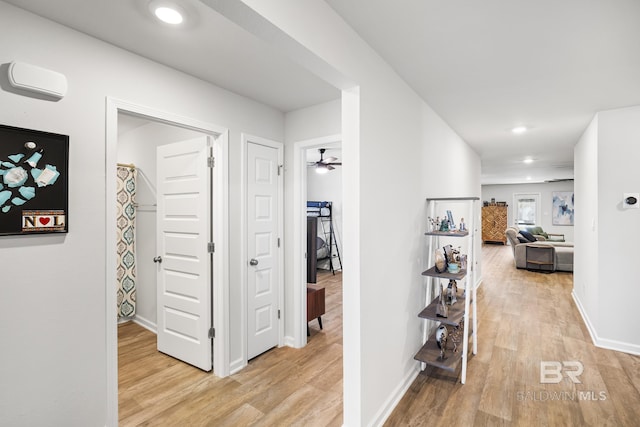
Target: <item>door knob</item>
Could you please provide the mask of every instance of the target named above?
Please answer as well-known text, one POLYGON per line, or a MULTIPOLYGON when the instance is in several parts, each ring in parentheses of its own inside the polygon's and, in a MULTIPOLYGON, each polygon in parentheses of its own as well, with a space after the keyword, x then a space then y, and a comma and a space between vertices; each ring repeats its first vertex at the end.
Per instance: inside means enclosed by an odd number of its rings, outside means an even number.
POLYGON ((162 258, 161 256, 157 256, 153 258, 154 263, 160 263, 162 262, 162 258))
POLYGON ((257 259, 253 258, 254 259, 251 259, 249 263, 251 266, 255 266, 259 263, 257 259))

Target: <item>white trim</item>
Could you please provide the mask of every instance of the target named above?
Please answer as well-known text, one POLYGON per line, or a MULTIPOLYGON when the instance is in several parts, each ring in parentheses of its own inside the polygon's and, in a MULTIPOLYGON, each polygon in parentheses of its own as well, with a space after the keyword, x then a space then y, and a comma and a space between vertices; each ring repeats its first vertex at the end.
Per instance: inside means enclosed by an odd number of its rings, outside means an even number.
POLYGON ((116 228, 116 207, 114 202, 116 195, 116 180, 107 179, 117 162, 118 124, 118 116, 120 112, 136 115, 154 121, 188 129, 215 136, 214 151, 218 157, 214 175, 216 187, 212 228, 215 236, 223 236, 216 242, 219 249, 213 254, 214 272, 214 304, 213 323, 217 329, 214 348, 214 371, 217 376, 222 377, 229 375, 229 335, 228 314, 229 310, 228 297, 229 278, 228 255, 229 251, 228 224, 228 129, 209 123, 117 99, 106 96, 105 115, 105 155, 106 219, 105 223, 106 259, 105 273, 106 329, 106 378, 107 390, 106 403, 107 419, 106 425, 113 426, 118 425, 118 375, 117 342, 116 296, 112 285, 116 280, 116 270, 110 267, 116 265, 116 243, 112 233, 116 228))
POLYGON ((141 316, 137 315, 132 319, 133 322, 154 333, 155 334, 157 334, 157 324, 141 316))
POLYGON ((230 375, 232 375, 240 371, 245 367, 248 365, 246 358, 244 356, 240 358, 235 360, 230 363, 230 375))
POLYGON ((574 290, 571 294, 578 310, 588 330, 593 343, 597 347, 636 355, 640 355, 640 347, 639 345, 613 340, 598 337, 597 331, 596 331, 578 297, 574 290))
POLYGON ((392 393, 391 393, 386 401, 375 414, 368 426, 382 426, 388 418, 420 373, 420 365, 417 361, 415 364, 415 368, 409 371, 405 377, 392 393))
POLYGON ((247 239, 247 205, 246 200, 248 192, 248 182, 247 178, 248 168, 248 143, 266 146, 277 150, 278 162, 279 167, 282 166, 278 175, 278 234, 280 241, 278 266, 279 270, 278 293, 278 303, 281 314, 278 324, 278 347, 283 346, 285 342, 284 333, 286 316, 284 298, 284 277, 285 273, 284 264, 284 143, 244 133, 241 133, 241 223, 242 221, 240 242, 242 255, 240 260, 241 282, 241 319, 242 349, 241 353, 244 365, 240 369, 248 363, 247 342, 248 337, 247 330, 247 288, 248 284, 247 265, 248 254, 247 239))
MULTIPOLYGON (((292 249, 293 277, 293 283, 307 283, 306 259, 303 255, 306 251, 306 211, 307 177, 306 150, 314 148, 323 148, 341 146, 342 138, 340 134, 294 142, 293 187, 293 209, 292 213, 293 223, 293 245, 292 249)), ((307 342, 306 327, 307 323, 306 306, 306 289, 302 286, 292 286, 294 303, 292 316, 294 320, 293 336, 288 338, 289 345, 295 348, 303 348, 307 342)))

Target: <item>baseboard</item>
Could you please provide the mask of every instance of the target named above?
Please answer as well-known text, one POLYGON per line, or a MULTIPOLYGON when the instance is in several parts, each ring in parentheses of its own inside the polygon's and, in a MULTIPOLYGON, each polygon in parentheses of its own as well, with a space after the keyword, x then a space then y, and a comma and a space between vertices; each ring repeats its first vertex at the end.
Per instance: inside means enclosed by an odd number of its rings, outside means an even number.
POLYGON ((300 348, 296 346, 296 341, 294 337, 290 336, 285 336, 283 342, 285 343, 282 345, 289 347, 296 348, 300 348))
POLYGON ((155 334, 157 334, 157 324, 153 322, 150 321, 142 316, 136 315, 132 320, 137 324, 154 333, 155 334))
POLYGON ((245 360, 241 358, 230 363, 230 370, 229 375, 232 375, 238 372, 244 368, 247 364, 245 360))
POLYGON ((613 340, 602 338, 599 337, 584 308, 574 290, 572 292, 572 297, 589 333, 593 343, 597 347, 636 355, 640 355, 640 347, 639 345, 613 340))
POLYGON ((385 403, 384 403, 368 425, 371 426, 382 426, 411 386, 419 374, 420 372, 419 363, 416 363, 413 369, 410 370, 402 381, 391 394, 385 403))

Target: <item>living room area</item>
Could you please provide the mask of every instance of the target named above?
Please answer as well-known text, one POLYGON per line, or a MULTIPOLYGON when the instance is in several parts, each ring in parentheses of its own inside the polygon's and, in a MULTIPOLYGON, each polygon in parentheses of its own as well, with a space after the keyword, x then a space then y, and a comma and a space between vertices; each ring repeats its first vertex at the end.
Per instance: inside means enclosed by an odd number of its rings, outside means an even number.
POLYGON ((524 269, 536 269, 549 272, 560 271, 573 272, 574 243, 574 190, 573 179, 563 179, 550 182, 486 185, 482 185, 482 243, 499 243, 509 245, 517 268, 524 269))

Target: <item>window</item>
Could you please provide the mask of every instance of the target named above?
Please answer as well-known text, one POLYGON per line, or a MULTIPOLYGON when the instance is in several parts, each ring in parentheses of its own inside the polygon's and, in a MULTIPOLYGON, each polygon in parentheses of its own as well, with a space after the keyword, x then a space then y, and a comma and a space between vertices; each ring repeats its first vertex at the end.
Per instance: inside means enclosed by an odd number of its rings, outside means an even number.
POLYGON ((540 199, 540 193, 514 193, 514 204, 515 226, 533 226, 539 223, 540 199))

